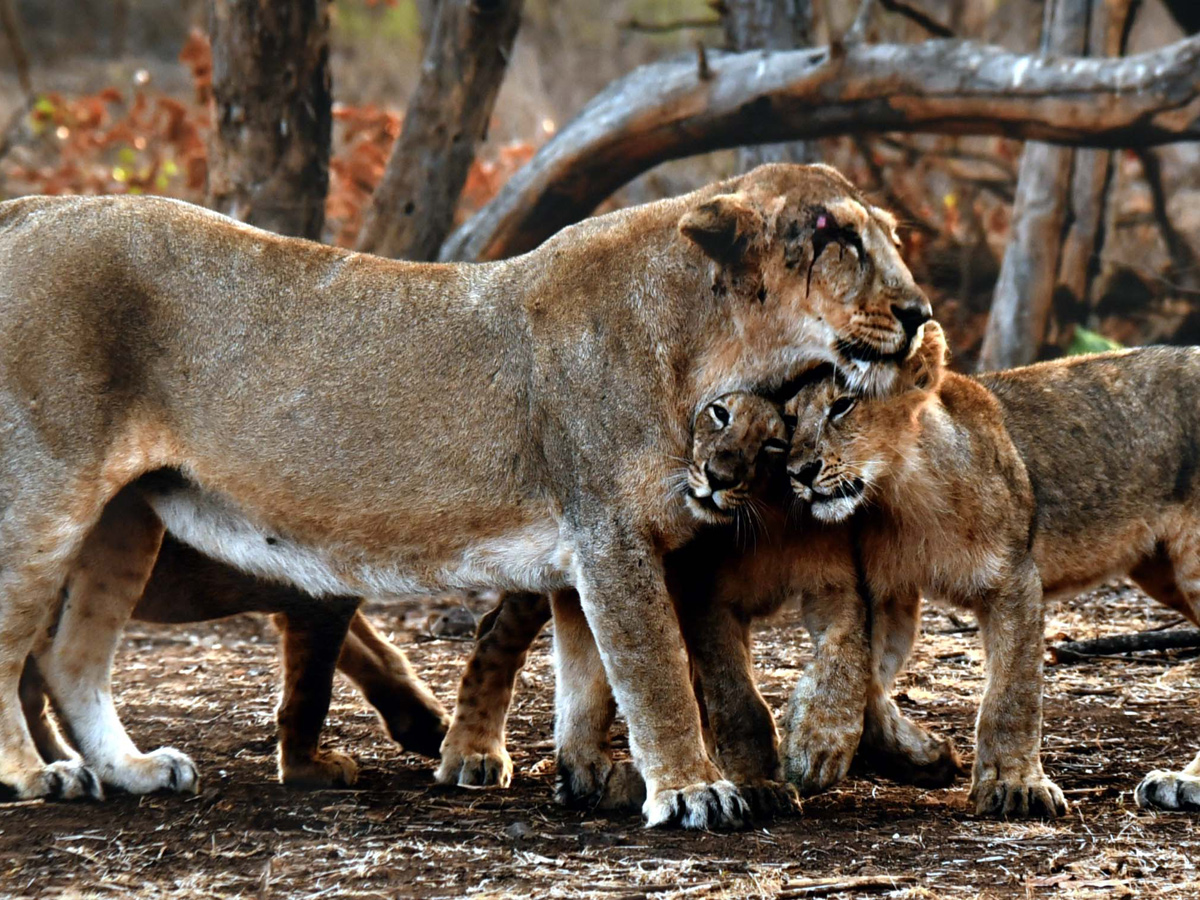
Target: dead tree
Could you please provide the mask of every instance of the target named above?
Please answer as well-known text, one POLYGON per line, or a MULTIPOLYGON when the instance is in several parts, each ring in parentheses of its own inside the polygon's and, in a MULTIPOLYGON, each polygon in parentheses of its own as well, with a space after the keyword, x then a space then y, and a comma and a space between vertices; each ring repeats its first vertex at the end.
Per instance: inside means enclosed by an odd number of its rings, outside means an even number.
MULTIPOLYGON (((764 54, 811 47, 815 39, 812 0, 724 0, 720 7, 722 24, 728 47, 736 51, 758 51, 764 54)), ((743 146, 737 149, 737 170, 742 173, 766 162, 784 162, 805 163, 815 161, 817 157, 812 147, 806 141, 793 141, 784 143, 743 146)))
MULTIPOLYGON (((1111 169, 1109 152, 1101 150, 1081 150, 1030 141, 1022 155, 1012 222, 1012 234, 1002 263, 978 365, 983 371, 1027 364, 1037 358, 1050 333, 1056 303, 1080 306, 1086 301, 1103 237, 1104 211, 1111 169)), ((1096 0, 1049 0, 1043 28, 1042 53, 1052 57, 1089 55, 1104 56, 1119 53, 1130 8, 1129 0, 1107 3, 1096 0)))
POLYGON ((367 212, 357 249, 391 257, 418 260, 432 260, 453 225, 454 212, 479 142, 483 140, 520 20, 522 0, 439 0, 422 68, 422 75, 407 110, 403 128, 367 212))
POLYGON ((896 131, 1002 135, 1100 147, 1143 146, 1200 138, 1200 37, 1192 37, 1147 54, 1111 60, 1063 60, 1016 53, 970 41, 936 40, 913 44, 854 44, 835 54, 826 48, 770 54, 709 52, 705 79, 694 61, 672 60, 643 66, 609 85, 508 181, 491 202, 447 240, 440 253, 443 259, 494 259, 529 250, 559 229, 588 215, 605 197, 632 178, 666 160, 735 146, 845 134, 896 131))
POLYGON ((323 227, 331 137, 331 88, 328 62, 329 40, 328 0, 212 0, 210 30, 213 52, 214 131, 209 154, 208 204, 217 211, 278 233, 319 239, 323 227))

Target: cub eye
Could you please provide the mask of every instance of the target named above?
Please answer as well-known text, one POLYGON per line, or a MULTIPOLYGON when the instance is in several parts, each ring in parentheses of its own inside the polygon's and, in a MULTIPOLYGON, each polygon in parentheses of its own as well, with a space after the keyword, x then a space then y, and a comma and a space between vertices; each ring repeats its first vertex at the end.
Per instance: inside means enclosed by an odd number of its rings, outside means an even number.
POLYGON ((857 403, 857 399, 852 397, 842 397, 835 400, 829 409, 828 418, 832 421, 836 421, 846 415, 857 403))
POLYGON ((726 407, 718 403, 709 404, 708 412, 719 429, 726 427, 729 423, 730 419, 730 414, 726 407))
POLYGON ((790 449, 787 442, 777 438, 771 438, 764 441, 763 451, 772 454, 785 453, 790 449))

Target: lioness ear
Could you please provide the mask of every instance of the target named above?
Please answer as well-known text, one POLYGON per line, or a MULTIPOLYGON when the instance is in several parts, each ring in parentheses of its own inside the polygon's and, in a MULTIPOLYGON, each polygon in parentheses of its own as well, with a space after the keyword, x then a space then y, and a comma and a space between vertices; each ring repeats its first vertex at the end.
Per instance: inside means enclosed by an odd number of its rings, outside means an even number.
POLYGON ((684 215, 679 224, 680 231, 703 250, 709 257, 724 265, 731 265, 742 261, 748 250, 765 231, 765 222, 761 214, 751 206, 742 194, 722 194, 697 206, 684 215))
POLYGON ((913 351, 900 367, 903 380, 913 387, 923 391, 934 391, 939 387, 948 364, 949 352, 943 329, 935 320, 929 320, 921 326, 920 339, 913 342, 913 351))

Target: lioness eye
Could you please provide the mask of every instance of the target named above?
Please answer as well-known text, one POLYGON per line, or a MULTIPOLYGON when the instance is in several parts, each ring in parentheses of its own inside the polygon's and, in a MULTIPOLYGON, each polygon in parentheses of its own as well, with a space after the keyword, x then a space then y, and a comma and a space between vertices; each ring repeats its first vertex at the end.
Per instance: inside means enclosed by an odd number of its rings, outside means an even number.
POLYGON ((856 404, 856 398, 848 397, 841 397, 834 401, 830 408, 828 416, 830 420, 835 421, 847 414, 856 404))
POLYGON ((788 443, 780 439, 774 438, 769 438, 764 443, 763 451, 770 453, 784 453, 788 451, 789 447, 788 443))
POLYGON ((727 426, 730 420, 730 414, 724 406, 718 403, 712 403, 707 410, 719 429, 727 426))

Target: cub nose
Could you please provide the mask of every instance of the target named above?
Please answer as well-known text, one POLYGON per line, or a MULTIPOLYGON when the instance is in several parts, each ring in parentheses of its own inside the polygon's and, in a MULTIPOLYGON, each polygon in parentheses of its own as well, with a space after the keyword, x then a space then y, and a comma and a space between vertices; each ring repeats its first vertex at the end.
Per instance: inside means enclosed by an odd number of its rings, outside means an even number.
POLYGON ((932 315, 931 307, 927 301, 922 298, 901 305, 892 303, 891 310, 893 314, 900 323, 909 341, 914 338, 918 329, 927 321, 931 319, 932 315))
POLYGON ((807 463, 794 470, 789 470, 789 475, 795 480, 807 487, 811 487, 815 479, 822 469, 822 462, 818 460, 807 463))
POLYGON ((709 487, 714 492, 734 487, 740 484, 742 480, 742 475, 738 466, 734 465, 732 460, 723 459, 719 453, 713 460, 705 464, 704 470, 709 487))

